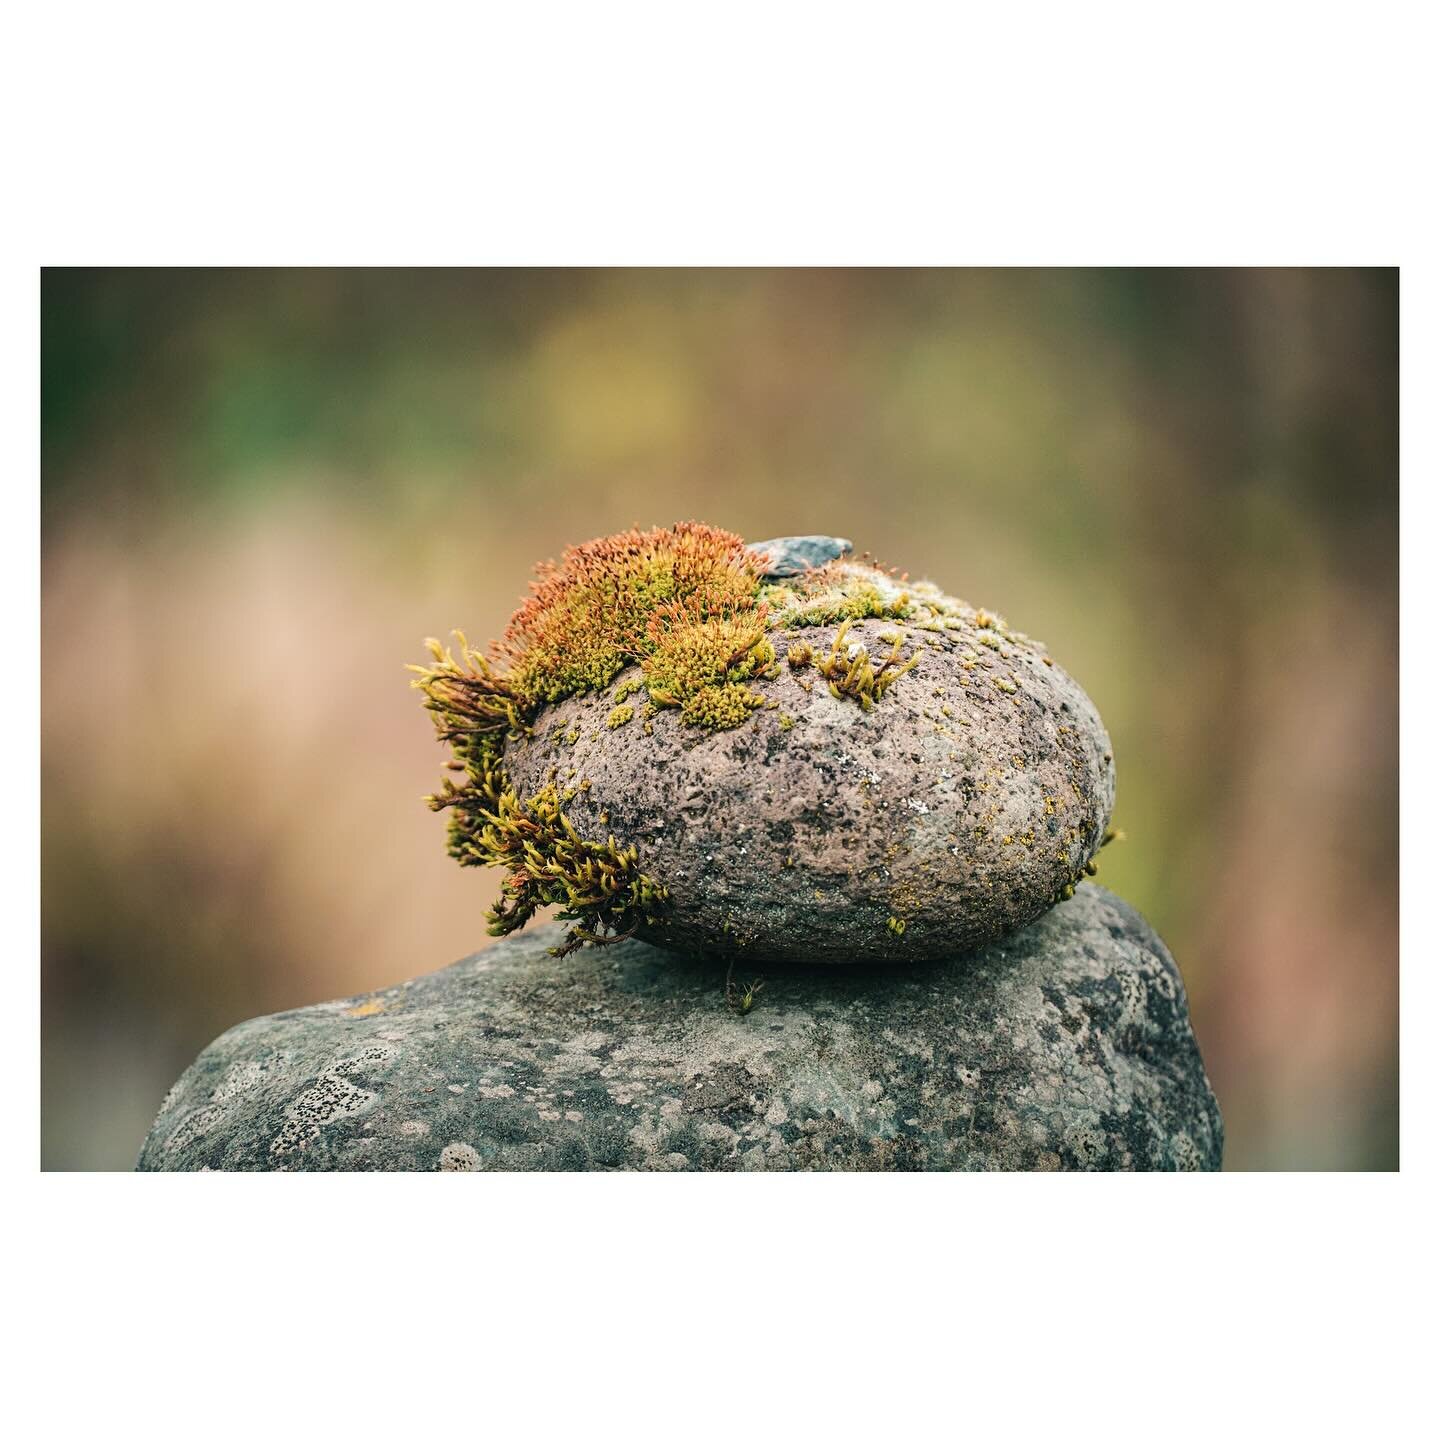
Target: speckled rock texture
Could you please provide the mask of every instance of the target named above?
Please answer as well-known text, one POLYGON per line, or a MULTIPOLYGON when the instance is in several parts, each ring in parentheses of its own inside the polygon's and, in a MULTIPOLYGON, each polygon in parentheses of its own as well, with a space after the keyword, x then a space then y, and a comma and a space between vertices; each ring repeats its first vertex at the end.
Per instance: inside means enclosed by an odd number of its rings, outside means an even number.
POLYGON ((554 925, 514 935, 443 971, 375 994, 245 1022, 210 1045, 170 1092, 139 1157, 141 1170, 1008 1170, 1217 1169, 1221 1160, 1222 1124, 1189 1024, 1184 985, 1165 947, 1136 912, 1104 889, 1089 883, 1038 922, 978 953, 937 962, 867 970, 772 966, 752 1010, 743 1017, 725 1006, 723 964, 664 953, 635 940, 554 960, 545 950, 560 934, 554 925))
POLYGON ((867 963, 937 958, 991 941, 1036 919, 1078 881, 1101 843, 1114 801, 1114 756, 1100 717, 1082 688, 1033 641, 994 626, 978 611, 959 605, 950 629, 876 618, 852 623, 843 640, 884 656, 900 635, 903 655, 921 657, 870 709, 835 695, 813 665, 793 669, 783 658, 791 641, 829 652, 840 625, 773 631, 780 673, 755 687, 773 701, 738 728, 717 733, 685 725, 674 708, 609 728, 616 691, 640 680, 638 669, 625 670, 612 690, 573 697, 543 709, 529 737, 508 742, 503 763, 512 785, 526 797, 553 783, 572 796, 565 813, 583 839, 636 846, 642 868, 666 887, 670 896, 642 937, 681 950, 814 963, 867 963))

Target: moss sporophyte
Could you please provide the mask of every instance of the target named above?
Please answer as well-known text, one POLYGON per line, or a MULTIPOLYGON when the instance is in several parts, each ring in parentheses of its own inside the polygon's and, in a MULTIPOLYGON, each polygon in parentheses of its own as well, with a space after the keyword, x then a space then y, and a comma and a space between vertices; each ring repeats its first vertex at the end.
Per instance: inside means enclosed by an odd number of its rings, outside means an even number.
MULTIPOLYGON (((492 935, 512 933, 542 907, 556 904, 572 928, 557 953, 585 944, 614 942, 636 933, 667 896, 663 886, 641 870, 636 847, 580 837, 562 809, 570 794, 550 786, 526 799, 515 793, 501 763, 507 740, 525 738, 543 707, 608 686, 626 669, 638 665, 641 678, 621 681, 606 726, 617 730, 637 716, 627 697, 645 690, 644 733, 661 708, 675 709, 682 724, 713 732, 734 728, 774 701, 752 686, 780 675, 772 631, 841 623, 831 651, 814 659, 833 695, 871 707, 918 658, 900 663, 900 637, 877 667, 862 646, 844 645, 849 624, 865 618, 915 619, 928 628, 944 622, 940 595, 913 595, 872 566, 837 559, 786 583, 766 583, 763 557, 748 550, 739 536, 700 524, 680 523, 669 529, 632 530, 572 547, 556 562, 540 565, 531 591, 487 656, 472 648, 457 630, 457 653, 430 639, 431 664, 411 667, 440 737, 454 750, 447 767, 462 775, 427 800, 435 810, 449 809, 449 852, 462 865, 503 867, 509 874, 489 916, 492 935)), ((786 658, 796 671, 811 662, 810 647, 791 644, 786 658)))

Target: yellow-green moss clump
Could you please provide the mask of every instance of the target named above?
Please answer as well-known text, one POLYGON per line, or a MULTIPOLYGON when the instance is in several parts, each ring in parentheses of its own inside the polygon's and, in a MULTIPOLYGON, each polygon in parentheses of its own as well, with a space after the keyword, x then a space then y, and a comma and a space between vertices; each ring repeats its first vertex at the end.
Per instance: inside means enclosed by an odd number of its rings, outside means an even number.
POLYGON ((440 737, 450 743, 455 755, 447 767, 464 775, 462 783, 447 778, 440 792, 427 800, 434 810, 449 810, 448 851, 463 866, 501 866, 509 871, 500 896, 489 912, 489 932, 500 937, 522 927, 541 906, 560 905, 560 919, 572 922, 571 932, 555 952, 563 954, 584 943, 611 942, 635 933, 650 910, 666 896, 662 887, 639 869, 637 849, 620 847, 612 838, 603 846, 581 838, 561 810, 562 800, 551 785, 529 800, 521 800, 508 783, 501 762, 505 738, 525 733, 528 707, 490 663, 459 636, 460 657, 431 639, 432 665, 413 667, 440 737))
POLYGON ((560 905, 561 917, 575 923, 563 951, 605 938, 620 939, 636 932, 646 910, 665 897, 664 889, 639 869, 636 847, 621 848, 612 836, 604 846, 581 839, 561 809, 561 800, 554 787, 549 785, 532 799, 521 800, 507 788, 500 793, 495 808, 464 845, 479 863, 507 867, 511 872, 492 911, 491 933, 506 934, 524 925, 541 905, 560 905))
POLYGON ((825 678, 834 697, 852 699, 868 711, 896 680, 918 663, 918 651, 902 664, 898 662, 903 644, 903 636, 893 635, 891 650, 877 668, 872 664, 867 648, 862 644, 846 645, 846 636, 853 621, 847 618, 836 633, 830 652, 816 661, 817 670, 825 678))
POLYGON ((684 723, 718 729, 733 728, 764 703, 764 697, 747 687, 749 680, 776 676, 775 652, 766 635, 765 610, 761 608, 696 622, 673 605, 655 614, 651 624, 652 652, 643 660, 642 671, 652 703, 664 707, 678 707, 684 723))

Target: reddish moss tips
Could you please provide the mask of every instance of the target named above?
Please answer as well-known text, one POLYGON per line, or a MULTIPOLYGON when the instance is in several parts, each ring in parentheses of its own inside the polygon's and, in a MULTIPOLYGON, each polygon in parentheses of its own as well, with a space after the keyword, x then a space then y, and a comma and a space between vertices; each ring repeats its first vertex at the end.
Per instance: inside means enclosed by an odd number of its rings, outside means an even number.
POLYGON ((537 705, 606 686, 623 668, 642 660, 655 649, 656 635, 652 622, 662 610, 672 616, 667 627, 727 618, 756 609, 760 587, 759 558, 748 551, 739 536, 703 524, 681 523, 670 529, 631 530, 567 549, 559 563, 539 565, 532 593, 512 618, 496 654, 515 688, 537 705))

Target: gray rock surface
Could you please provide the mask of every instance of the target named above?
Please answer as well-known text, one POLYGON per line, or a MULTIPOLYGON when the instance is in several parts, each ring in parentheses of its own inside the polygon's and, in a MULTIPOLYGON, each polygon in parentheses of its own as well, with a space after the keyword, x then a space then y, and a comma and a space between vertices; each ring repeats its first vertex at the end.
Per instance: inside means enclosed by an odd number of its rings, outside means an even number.
POLYGON ((726 1008, 722 963, 668 954, 635 940, 557 960, 545 953, 559 932, 551 925, 514 935, 447 969, 362 998, 330 1003, 243 1023, 209 1046, 170 1092, 139 1157, 141 1170, 753 1170, 1216 1169, 1221 1161, 1222 1123, 1193 1038, 1182 981, 1165 947, 1133 908, 1088 883, 1038 922, 981 952, 932 963, 865 969, 772 967, 748 1015, 726 1008))
POLYGON ((849 555, 854 549, 850 540, 828 536, 808 535, 804 536, 790 536, 754 542, 745 546, 754 553, 766 556, 767 562, 763 573, 774 579, 793 577, 841 557, 849 555))
POLYGON ((773 701, 738 728, 719 732, 686 726, 675 708, 611 728, 606 721, 626 683, 639 684, 639 669, 627 669, 608 692, 583 694, 546 707, 528 737, 507 743, 504 766, 515 789, 528 798, 552 783, 572 796, 565 812, 583 839, 636 846, 642 868, 666 886, 671 896, 644 937, 664 947, 804 962, 856 963, 941 957, 991 941, 1036 919, 1078 880, 1102 841, 1115 797, 1110 739, 1085 691, 1032 640, 979 622, 986 617, 967 607, 943 631, 891 618, 852 623, 844 642, 863 645, 879 661, 899 634, 905 656, 921 657, 870 709, 835 695, 813 665, 797 670, 784 661, 788 643, 803 642, 822 655, 831 649, 839 625, 772 631, 781 672, 754 687, 773 701))

